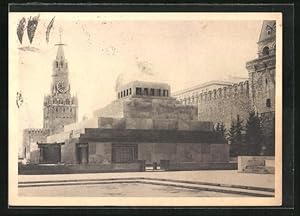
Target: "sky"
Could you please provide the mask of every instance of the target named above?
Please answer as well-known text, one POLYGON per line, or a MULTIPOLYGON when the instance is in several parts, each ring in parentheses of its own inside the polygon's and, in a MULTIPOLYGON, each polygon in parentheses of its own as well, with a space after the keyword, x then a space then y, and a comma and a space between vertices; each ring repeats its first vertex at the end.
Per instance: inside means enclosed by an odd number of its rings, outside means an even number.
POLYGON ((57 48, 55 44, 59 42, 59 35, 61 30, 62 42, 66 44, 64 51, 69 67, 69 77, 72 94, 78 96, 79 110, 79 121, 84 115, 90 116, 93 111, 106 105, 116 98, 115 88, 117 78, 122 77, 124 82, 139 78, 140 64, 144 65, 149 68, 151 75, 155 81, 166 82, 171 85, 171 91, 175 91, 213 80, 224 80, 230 76, 249 77, 245 66, 246 62, 256 58, 257 54, 257 43, 262 23, 262 20, 210 19, 198 17, 186 19, 170 19, 166 18, 128 19, 110 19, 97 14, 88 17, 81 15, 67 16, 61 13, 40 13, 39 21, 32 44, 30 44, 25 31, 22 44, 18 41, 16 30, 19 21, 23 16, 27 19, 31 16, 36 16, 38 13, 15 13, 10 15, 9 31, 10 45, 10 96, 15 97, 17 91, 22 92, 24 101, 21 107, 14 110, 19 121, 19 132, 26 128, 42 128, 43 110, 43 96, 50 93, 52 68, 52 63, 56 56, 57 48), (54 24, 50 32, 50 42, 46 42, 45 32, 50 21, 55 15, 54 24), (34 47, 31 51, 23 47, 34 47))

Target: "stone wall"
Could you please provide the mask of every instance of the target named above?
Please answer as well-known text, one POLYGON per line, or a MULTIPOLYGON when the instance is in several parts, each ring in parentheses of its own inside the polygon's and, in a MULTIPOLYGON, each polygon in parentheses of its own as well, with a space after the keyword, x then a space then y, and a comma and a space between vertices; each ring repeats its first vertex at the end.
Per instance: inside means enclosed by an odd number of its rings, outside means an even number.
POLYGON ((235 163, 197 163, 189 162, 185 162, 183 163, 170 163, 168 169, 170 171, 180 171, 185 170, 183 171, 192 170, 237 170, 237 164, 235 163))
POLYGON ((113 101, 108 105, 93 112, 93 116, 97 118, 98 117, 108 117, 119 118, 123 118, 124 116, 124 111, 123 104, 124 104, 123 100, 116 100, 114 101, 113 101))
POLYGON ((130 142, 139 143, 203 143, 218 144, 222 145, 222 144, 227 143, 221 133, 217 132, 207 131, 194 131, 172 130, 158 130, 126 129, 114 129, 92 128, 86 128, 84 133, 80 135, 79 141, 80 143, 97 142, 130 142))
POLYGON ((168 160, 172 163, 194 162, 197 163, 229 163, 229 146, 226 144, 217 144, 195 143, 138 143, 138 160, 146 160, 146 163, 160 162, 160 160, 168 160))
POLYGON ((223 122, 226 128, 229 128, 232 120, 236 120, 238 114, 241 120, 244 120, 244 124, 248 117, 249 112, 251 108, 251 104, 249 96, 249 85, 247 80, 246 82, 242 82, 229 87, 220 88, 200 94, 198 105, 198 119, 201 121, 211 121, 214 123, 219 123, 223 122))
POLYGON ((76 143, 78 143, 78 139, 70 139, 66 140, 64 145, 61 146, 61 162, 67 164, 75 164, 77 163, 76 158, 76 143))
POLYGON ((38 153, 33 153, 39 150, 38 149, 37 142, 42 143, 42 142, 46 142, 47 137, 50 133, 51 132, 47 129, 34 129, 28 128, 23 131, 23 144, 22 153, 23 157, 27 159, 29 163, 29 161, 36 163, 37 160, 38 162, 38 153))
POLYGON ((275 111, 275 85, 276 57, 274 54, 269 56, 265 56, 254 60, 249 62, 247 62, 246 66, 249 73, 250 87, 250 95, 252 103, 258 113, 262 113, 275 111), (267 101, 269 98, 269 105, 267 101))
POLYGON ((131 118, 141 118, 164 119, 174 119, 193 120, 197 120, 197 109, 192 106, 184 105, 179 102, 174 98, 154 99, 136 98, 132 98, 129 100, 124 100, 125 103, 124 108, 124 117, 131 118))
POLYGON ((89 118, 91 119, 86 119, 79 122, 73 123, 74 124, 69 124, 64 126, 64 132, 73 131, 79 130, 83 128, 97 128, 98 124, 98 119, 96 118, 89 118))
POLYGON ((98 126, 99 128, 122 129, 149 129, 172 130, 184 130, 207 131, 212 131, 213 129, 213 123, 211 122, 198 121, 192 120, 162 119, 140 118, 114 118, 100 117, 98 120, 98 126))
POLYGON ((129 164, 87 164, 83 165, 77 164, 68 164, 60 165, 48 166, 47 166, 46 170, 44 165, 33 164, 24 166, 25 165, 19 165, 18 169, 18 173, 24 175, 32 175, 53 174, 62 174, 83 173, 93 173, 114 172, 137 172, 141 170, 141 166, 140 163, 131 163, 129 164))
POLYGON ((125 118, 143 118, 148 119, 146 118, 157 119, 176 119, 193 120, 197 120, 197 108, 192 106, 184 105, 179 102, 174 98, 169 98, 169 97, 157 99, 158 98, 137 98, 131 97, 131 98, 120 100, 114 101, 107 106, 94 112, 94 116, 97 117, 125 118))
POLYGON ((91 142, 88 143, 89 149, 89 164, 94 164, 92 163, 99 164, 109 164, 111 163, 112 153, 112 147, 111 143, 91 142))
MULTIPOLYGON (((186 162, 203 163, 229 163, 229 146, 226 144, 219 144, 197 143, 138 143, 138 160, 145 160, 147 164, 155 162, 160 163, 160 160, 168 160, 172 163, 182 163, 186 162)), ((88 142, 89 150, 89 164, 109 164, 113 162, 111 160, 112 156, 112 144, 109 142, 88 142)), ((66 158, 64 158, 64 162, 66 163, 66 158)))
POLYGON ((30 153, 30 161, 29 159, 30 164, 37 164, 41 161, 39 161, 40 155, 40 150, 38 149, 36 150, 32 150, 30 153))
POLYGON ((238 172, 258 173, 263 173, 274 174, 275 170, 275 157, 273 156, 239 156, 238 159, 238 172))
POLYGON ((70 138, 70 132, 62 132, 60 133, 55 134, 48 136, 47 137, 47 138, 45 142, 49 143, 60 142, 66 142, 64 141, 70 138))

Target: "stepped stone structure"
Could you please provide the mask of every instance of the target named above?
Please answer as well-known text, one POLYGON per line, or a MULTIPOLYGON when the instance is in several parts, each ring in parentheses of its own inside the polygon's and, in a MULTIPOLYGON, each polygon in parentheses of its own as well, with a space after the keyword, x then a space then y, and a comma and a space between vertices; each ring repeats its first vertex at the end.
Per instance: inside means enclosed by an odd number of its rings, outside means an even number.
MULTIPOLYGON (((170 97, 170 89, 169 84, 139 81, 132 81, 121 86, 116 91, 118 98, 103 108, 94 111, 93 117, 77 123, 66 125, 63 132, 51 135, 47 137, 48 147, 52 143, 64 143, 61 147, 61 162, 67 164, 84 164, 90 167, 97 166, 97 170, 132 170, 139 171, 141 163, 156 163, 173 170, 180 169, 186 170, 191 169, 210 169, 218 167, 222 168, 228 164, 229 158, 229 148, 222 136, 218 133, 213 131, 213 124, 210 122, 201 122, 197 120, 197 108, 193 106, 183 105, 174 98, 170 97)), ((45 147, 40 144, 41 148, 45 147)))

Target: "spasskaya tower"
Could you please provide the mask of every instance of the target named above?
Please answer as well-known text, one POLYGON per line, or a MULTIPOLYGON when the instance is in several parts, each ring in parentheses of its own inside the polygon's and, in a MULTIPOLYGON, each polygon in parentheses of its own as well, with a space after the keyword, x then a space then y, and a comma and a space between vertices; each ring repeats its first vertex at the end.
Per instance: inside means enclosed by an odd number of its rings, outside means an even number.
POLYGON ((72 123, 77 122, 78 112, 78 102, 77 97, 71 95, 70 89, 68 63, 65 57, 63 47, 66 45, 62 43, 60 38, 60 43, 55 45, 58 46, 56 58, 53 62, 53 68, 51 90, 51 94, 45 96, 44 100, 44 104, 43 113, 44 113, 43 120, 43 128, 50 129, 50 134, 54 134, 63 130, 63 126, 72 123))

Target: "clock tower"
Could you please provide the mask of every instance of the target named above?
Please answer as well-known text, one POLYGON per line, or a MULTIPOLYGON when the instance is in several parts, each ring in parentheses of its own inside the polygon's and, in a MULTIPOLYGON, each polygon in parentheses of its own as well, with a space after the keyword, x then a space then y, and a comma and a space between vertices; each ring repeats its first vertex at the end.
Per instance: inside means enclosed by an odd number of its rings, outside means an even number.
POLYGON ((65 44, 61 43, 60 39, 60 43, 55 45, 58 47, 56 57, 54 61, 52 66, 53 70, 52 75, 51 94, 45 96, 44 101, 44 106, 43 110, 44 114, 43 119, 43 128, 49 129, 51 134, 57 133, 63 131, 63 126, 69 124, 73 123, 77 121, 78 109, 78 104, 77 97, 71 95, 70 89, 68 63, 65 57, 63 47, 65 44))

